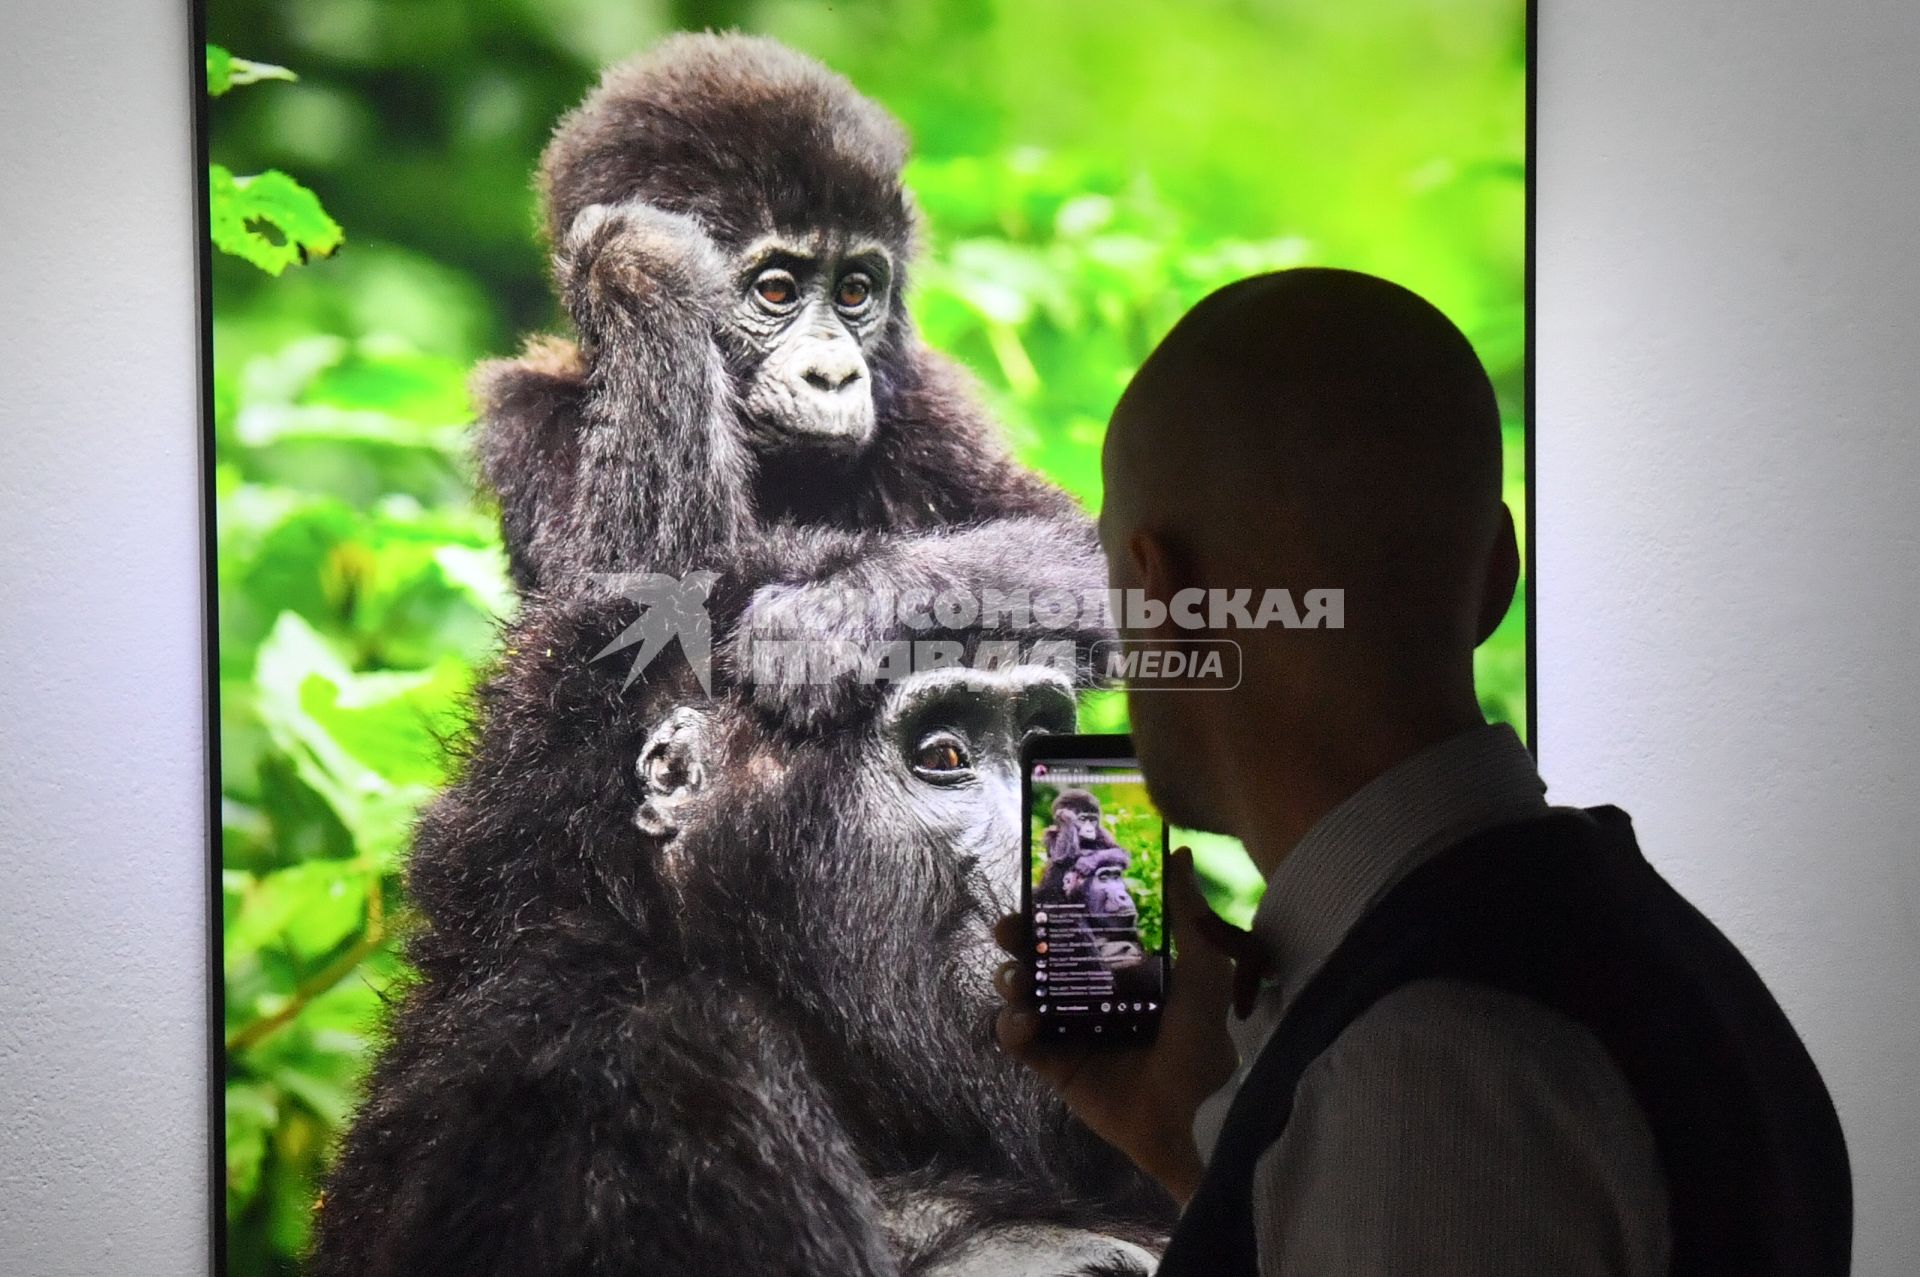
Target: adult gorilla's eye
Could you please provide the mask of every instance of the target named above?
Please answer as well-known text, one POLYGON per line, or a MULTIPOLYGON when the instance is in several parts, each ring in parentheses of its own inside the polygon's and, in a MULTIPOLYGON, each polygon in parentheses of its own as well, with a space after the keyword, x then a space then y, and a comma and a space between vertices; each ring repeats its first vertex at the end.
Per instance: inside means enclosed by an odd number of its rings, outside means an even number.
POLYGON ((864 308, 870 299, 872 286, 868 276, 858 273, 851 273, 841 280, 836 291, 836 304, 842 309, 856 311, 864 308))
POLYGON ((912 764, 914 770, 924 778, 936 780, 955 780, 970 771, 970 759, 963 743, 955 736, 940 732, 922 741, 914 753, 912 764))
POLYGON ((755 279, 752 288, 757 297, 771 309, 785 309, 794 303, 798 295, 797 286, 792 276, 786 271, 775 269, 764 272, 755 279))

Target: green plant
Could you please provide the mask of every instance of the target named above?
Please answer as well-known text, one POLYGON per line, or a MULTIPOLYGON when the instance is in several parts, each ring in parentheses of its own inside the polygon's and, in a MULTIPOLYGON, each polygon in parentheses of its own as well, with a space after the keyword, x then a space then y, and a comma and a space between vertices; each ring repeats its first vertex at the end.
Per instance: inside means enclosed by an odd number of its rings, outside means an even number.
MULTIPOLYGON (((281 171, 271 170, 252 176, 237 176, 218 163, 209 165, 209 218, 211 239, 217 248, 277 276, 290 265, 333 253, 344 239, 342 228, 328 215, 314 193, 281 171)), ((295 81, 298 77, 285 67, 233 58, 223 47, 208 45, 206 51, 206 74, 209 96, 220 97, 234 87, 269 80, 295 81)))

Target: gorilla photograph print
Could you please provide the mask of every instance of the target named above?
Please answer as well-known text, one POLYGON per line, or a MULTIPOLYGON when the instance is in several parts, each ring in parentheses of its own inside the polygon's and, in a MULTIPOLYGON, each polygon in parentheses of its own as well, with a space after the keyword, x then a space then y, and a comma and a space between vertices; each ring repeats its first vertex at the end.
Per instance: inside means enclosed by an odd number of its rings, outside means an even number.
MULTIPOLYGON (((1187 307, 1236 277, 1309 264, 1370 270, 1428 296, 1472 338, 1501 395, 1509 504, 1527 527, 1529 10, 1524 0, 1081 4, 1070 0, 198 0, 191 71, 198 94, 214 746, 212 1115, 218 1268, 229 1275, 1150 1273, 1174 1217, 1173 1202, 993 1046, 992 927, 1032 887, 1082 913, 1088 943, 1118 978, 1165 944, 1152 809, 1138 784, 1062 784, 1022 812, 1018 757, 1032 735, 1126 730, 1125 698, 1078 661, 972 659, 1000 644, 1085 654, 1112 636, 1089 614, 1021 630, 988 616, 944 616, 931 628, 817 605, 834 597, 1102 591, 1107 571, 1095 537, 1105 423, 1129 377, 1187 307), (748 656, 765 640, 935 643, 963 659, 889 678, 756 679, 748 656), (678 610, 650 617, 626 581, 655 582, 678 610)), ((1479 656, 1486 713, 1529 730, 1528 607, 1519 602, 1479 656)), ((1215 908, 1244 923, 1262 883, 1233 843, 1185 833, 1215 908)))

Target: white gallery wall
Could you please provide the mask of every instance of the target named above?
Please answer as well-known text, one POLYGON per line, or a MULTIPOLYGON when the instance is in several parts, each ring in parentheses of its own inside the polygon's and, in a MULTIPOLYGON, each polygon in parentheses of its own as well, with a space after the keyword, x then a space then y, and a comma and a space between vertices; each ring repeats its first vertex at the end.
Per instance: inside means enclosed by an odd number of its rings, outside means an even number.
POLYGON ((8 2, 0 38, 0 1273, 18 1277, 190 1275, 207 1269, 207 891, 193 160, 185 0, 8 2))
POLYGON ((1920 1250, 1920 419, 1920 5, 1911 0, 1612 0, 1608 3, 1543 3, 1539 52, 1537 534, 1540 761, 1556 801, 1615 802, 1632 812, 1648 856, 1749 954, 1801 1032, 1836 1097, 1856 1170, 1856 1273, 1892 1277, 1913 1273, 1920 1250))
MULTIPOLYGON (((1854 1153, 1859 1206, 1858 1273, 1903 1277, 1920 1251, 1920 668, 1920 431, 1920 6, 1908 0, 1543 1, 1540 32, 1538 567, 1541 761, 1560 801, 1616 802, 1634 812, 1650 856, 1749 952, 1802 1030, 1836 1093, 1854 1153)), ((202 654, 188 46, 183 3, 9 4, 0 68, 0 1273, 192 1275, 207 1264, 202 654)))

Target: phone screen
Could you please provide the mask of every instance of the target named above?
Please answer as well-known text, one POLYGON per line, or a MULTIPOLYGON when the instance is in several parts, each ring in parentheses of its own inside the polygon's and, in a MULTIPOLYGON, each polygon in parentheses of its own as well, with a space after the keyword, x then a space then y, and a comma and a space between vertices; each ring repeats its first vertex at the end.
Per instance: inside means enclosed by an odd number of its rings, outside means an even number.
POLYGON ((1164 820, 1151 800, 1127 736, 1036 737, 1023 756, 1023 797, 1026 813, 1026 867, 1022 903, 1028 921, 1036 1007, 1043 1036, 1135 1043, 1152 1037, 1165 996, 1170 952, 1162 882, 1168 835, 1164 820))

